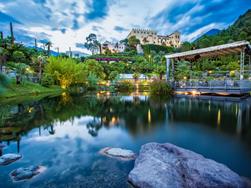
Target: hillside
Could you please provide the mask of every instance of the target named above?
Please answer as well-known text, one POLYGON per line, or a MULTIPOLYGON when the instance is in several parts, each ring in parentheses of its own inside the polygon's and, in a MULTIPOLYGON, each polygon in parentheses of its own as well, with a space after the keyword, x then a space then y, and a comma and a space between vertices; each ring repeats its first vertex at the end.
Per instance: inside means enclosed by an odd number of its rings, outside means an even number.
POLYGON ((205 35, 194 42, 193 44, 196 48, 200 48, 227 43, 235 41, 246 40, 250 42, 251 42, 251 9, 244 13, 246 14, 240 16, 235 22, 234 24, 227 28, 228 29, 223 30, 217 34, 212 36, 205 35))
POLYGON ((208 31, 199 35, 194 41, 196 41, 202 38, 202 37, 209 36, 213 36, 218 34, 222 31, 218 29, 212 29, 208 31))

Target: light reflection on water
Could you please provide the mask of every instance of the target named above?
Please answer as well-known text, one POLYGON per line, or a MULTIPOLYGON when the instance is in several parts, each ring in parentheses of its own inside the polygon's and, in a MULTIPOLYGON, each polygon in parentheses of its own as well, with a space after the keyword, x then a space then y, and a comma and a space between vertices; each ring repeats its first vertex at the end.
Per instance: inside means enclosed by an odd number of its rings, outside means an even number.
POLYGON ((73 96, 65 93, 58 97, 43 99, 39 101, 16 104, 0 105, 0 141, 8 145, 1 153, 18 152, 24 156, 21 160, 8 166, 0 167, 0 187, 74 187, 78 186, 91 187, 127 187, 127 175, 133 167, 133 162, 119 161, 100 156, 98 151, 106 146, 128 148, 138 153, 142 144, 149 142, 169 142, 194 151, 225 164, 241 175, 251 177, 251 137, 250 112, 251 99, 243 100, 239 102, 204 100, 193 98, 174 98, 168 99, 150 98, 146 96, 113 96, 108 95, 90 96, 73 96), (34 165, 45 165, 48 171, 28 182, 17 183, 13 184, 8 176, 9 172, 19 167, 34 165))

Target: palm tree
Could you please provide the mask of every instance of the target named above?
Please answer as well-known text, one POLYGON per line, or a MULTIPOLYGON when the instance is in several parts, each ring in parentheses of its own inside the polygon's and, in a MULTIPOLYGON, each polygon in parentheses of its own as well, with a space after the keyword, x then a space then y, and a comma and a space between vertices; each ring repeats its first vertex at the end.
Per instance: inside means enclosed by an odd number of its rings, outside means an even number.
POLYGON ((49 41, 44 45, 47 46, 47 55, 50 56, 50 50, 52 46, 52 43, 49 41))

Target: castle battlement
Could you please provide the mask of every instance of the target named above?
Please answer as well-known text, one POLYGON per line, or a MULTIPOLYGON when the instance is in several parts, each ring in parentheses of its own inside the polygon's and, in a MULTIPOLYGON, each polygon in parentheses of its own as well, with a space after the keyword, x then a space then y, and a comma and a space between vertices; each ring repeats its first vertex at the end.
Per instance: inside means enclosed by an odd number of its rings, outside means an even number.
POLYGON ((156 31, 149 29, 133 28, 129 34, 127 38, 129 39, 131 36, 135 36, 136 38, 140 40, 141 44, 152 44, 168 46, 179 47, 180 45, 180 33, 177 31, 168 35, 158 35, 156 31))

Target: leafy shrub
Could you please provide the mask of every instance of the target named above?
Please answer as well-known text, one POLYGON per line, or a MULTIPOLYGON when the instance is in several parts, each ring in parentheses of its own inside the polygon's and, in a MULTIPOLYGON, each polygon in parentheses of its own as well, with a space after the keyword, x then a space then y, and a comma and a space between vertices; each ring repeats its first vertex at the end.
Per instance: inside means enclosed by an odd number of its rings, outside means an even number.
POLYGON ((157 80, 153 81, 150 85, 150 94, 152 95, 159 96, 164 95, 168 95, 168 96, 172 95, 172 89, 170 85, 165 81, 160 80, 157 80))
POLYGON ((48 57, 48 62, 45 67, 44 72, 44 74, 47 74, 51 76, 54 81, 55 84, 59 85, 64 89, 69 87, 70 86, 77 84, 85 83, 86 82, 87 74, 87 70, 85 70, 84 64, 78 64, 75 59, 70 58, 54 57, 50 57, 49 59, 48 57))
POLYGON ((133 82, 127 81, 121 81, 117 83, 117 87, 116 85, 118 91, 125 92, 133 91, 135 88, 135 86, 131 83, 133 82))
POLYGON ((10 83, 9 79, 3 74, 0 73, 0 94, 1 92, 4 88, 8 87, 8 86, 10 83))
POLYGON ((46 74, 42 77, 41 81, 41 85, 47 87, 51 86, 55 84, 55 82, 52 76, 48 74, 46 74))
POLYGON ((88 84, 88 90, 97 90, 98 86, 98 82, 99 80, 97 76, 95 74, 91 73, 90 73, 87 78, 88 84))
POLYGON ((116 79, 119 74, 117 71, 112 71, 109 76, 109 80, 111 80, 112 81, 116 79))

